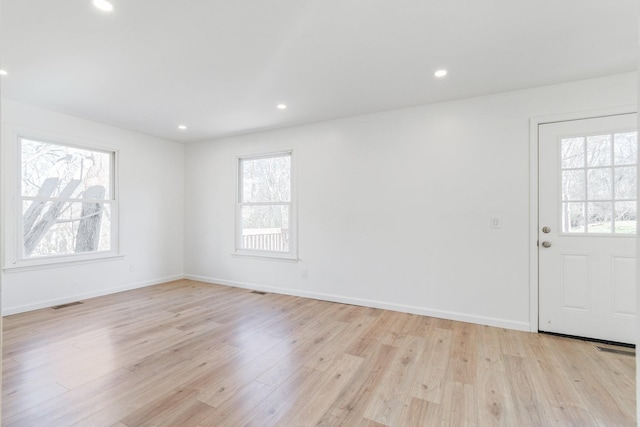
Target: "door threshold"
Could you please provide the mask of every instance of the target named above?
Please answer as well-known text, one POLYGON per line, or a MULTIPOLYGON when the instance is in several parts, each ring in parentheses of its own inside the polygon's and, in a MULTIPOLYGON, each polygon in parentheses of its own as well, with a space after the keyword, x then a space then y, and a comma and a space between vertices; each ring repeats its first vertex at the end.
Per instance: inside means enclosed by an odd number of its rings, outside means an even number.
POLYGON ((636 348, 636 344, 625 343, 613 341, 599 339, 587 337, 584 337, 553 332, 543 331, 540 330, 539 333, 566 338, 575 339, 603 344, 614 346, 624 347, 629 348, 636 348))

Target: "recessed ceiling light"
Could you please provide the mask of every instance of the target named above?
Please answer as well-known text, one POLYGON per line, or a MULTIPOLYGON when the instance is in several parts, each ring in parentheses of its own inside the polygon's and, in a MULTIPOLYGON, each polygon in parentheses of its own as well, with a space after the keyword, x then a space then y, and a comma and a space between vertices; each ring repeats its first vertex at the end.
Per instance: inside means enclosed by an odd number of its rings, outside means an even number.
POLYGON ((278 103, 277 108, 281 110, 284 110, 288 107, 284 104, 279 104, 278 103))
POLYGON ((5 76, 9 74, 8 73, 6 70, 2 69, 0 69, 0 74, 1 76, 5 76))
POLYGON ((435 77, 441 78, 446 76, 447 74, 448 73, 446 69, 440 69, 442 70, 437 70, 434 74, 435 77))
POLYGON ((178 125, 178 129, 181 130, 186 130, 187 128, 187 126, 185 125, 178 125))
POLYGON ((113 4, 106 0, 93 0, 93 5, 97 8, 103 11, 108 12, 112 11, 113 9, 113 4))

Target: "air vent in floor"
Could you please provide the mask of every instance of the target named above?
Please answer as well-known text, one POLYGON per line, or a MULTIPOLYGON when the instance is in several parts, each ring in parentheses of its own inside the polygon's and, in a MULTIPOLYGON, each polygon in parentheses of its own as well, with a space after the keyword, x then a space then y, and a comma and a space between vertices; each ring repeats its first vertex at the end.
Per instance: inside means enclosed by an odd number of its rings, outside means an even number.
POLYGON ((622 350, 597 346, 598 350, 605 352, 617 354, 630 356, 635 357, 635 353, 634 351, 622 350))
POLYGON ((51 307, 51 308, 56 310, 59 309, 65 308, 76 305, 83 304, 83 302, 77 301, 76 302, 72 302, 55 306, 51 307))
POLYGON ((265 295, 268 293, 260 291, 254 291, 256 290, 249 292, 251 293, 261 295, 265 295))

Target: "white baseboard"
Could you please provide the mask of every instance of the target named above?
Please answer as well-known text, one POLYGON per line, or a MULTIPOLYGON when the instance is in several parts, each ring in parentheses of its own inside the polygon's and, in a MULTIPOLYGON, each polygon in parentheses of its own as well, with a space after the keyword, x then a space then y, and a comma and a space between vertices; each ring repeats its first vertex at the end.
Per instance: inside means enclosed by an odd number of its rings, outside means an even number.
POLYGON ((126 291, 164 283, 177 280, 183 279, 184 275, 174 275, 141 282, 137 282, 114 288, 102 289, 98 291, 77 294, 49 300, 41 301, 30 304, 19 306, 9 307, 2 309, 2 316, 6 316, 21 313, 68 303, 72 302, 126 291))
POLYGON ((137 282, 114 288, 105 289, 93 292, 77 294, 55 299, 47 300, 20 306, 8 307, 3 310, 2 315, 5 316, 50 307, 80 300, 102 296, 164 283, 182 279, 189 279, 201 282, 288 295, 328 301, 389 310, 445 319, 523 331, 530 331, 529 323, 449 311, 423 307, 399 304, 332 294, 296 290, 235 281, 188 274, 169 276, 141 282, 137 282))
POLYGON ((529 332, 530 328, 529 322, 522 322, 509 320, 429 308, 416 306, 391 303, 380 301, 349 297, 340 295, 320 293, 288 289, 234 281, 187 274, 183 278, 203 282, 241 288, 295 296, 340 303, 369 307, 409 313, 444 319, 471 323, 529 332))

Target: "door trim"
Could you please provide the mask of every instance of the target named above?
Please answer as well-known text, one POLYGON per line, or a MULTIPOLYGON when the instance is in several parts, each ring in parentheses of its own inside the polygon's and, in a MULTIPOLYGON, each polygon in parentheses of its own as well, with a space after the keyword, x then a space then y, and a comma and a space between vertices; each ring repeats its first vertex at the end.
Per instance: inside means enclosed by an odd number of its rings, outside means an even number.
POLYGON ((529 168, 530 186, 529 241, 530 254, 529 267, 530 310, 529 314, 530 332, 538 333, 539 309, 539 264, 537 243, 538 239, 539 217, 539 192, 538 177, 539 160, 538 156, 539 140, 539 126, 544 124, 612 116, 624 114, 637 114, 637 105, 626 105, 607 109, 555 114, 532 117, 530 121, 529 132, 529 139, 530 161, 529 168))

